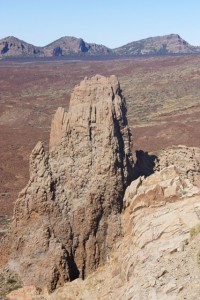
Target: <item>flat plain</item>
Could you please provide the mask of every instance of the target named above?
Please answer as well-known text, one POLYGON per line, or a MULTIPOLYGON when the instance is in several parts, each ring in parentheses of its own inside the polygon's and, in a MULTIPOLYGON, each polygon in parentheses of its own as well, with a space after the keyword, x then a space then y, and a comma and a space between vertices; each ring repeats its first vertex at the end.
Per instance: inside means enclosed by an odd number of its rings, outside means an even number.
POLYGON ((79 83, 84 77, 99 74, 106 76, 113 74, 117 75, 127 102, 129 123, 131 127, 133 136, 133 151, 142 150, 155 153, 163 148, 180 144, 189 146, 200 147, 200 55, 191 56, 176 56, 150 57, 95 61, 91 60, 84 61, 68 60, 41 61, 33 60, 0 60, 0 185, 0 216, 4 216, 3 220, 5 226, 5 216, 12 216, 13 204, 17 197, 18 192, 25 186, 28 180, 28 164, 30 152, 39 139, 44 141, 47 149, 52 116, 58 106, 64 106, 67 111, 71 93, 75 85, 79 83))

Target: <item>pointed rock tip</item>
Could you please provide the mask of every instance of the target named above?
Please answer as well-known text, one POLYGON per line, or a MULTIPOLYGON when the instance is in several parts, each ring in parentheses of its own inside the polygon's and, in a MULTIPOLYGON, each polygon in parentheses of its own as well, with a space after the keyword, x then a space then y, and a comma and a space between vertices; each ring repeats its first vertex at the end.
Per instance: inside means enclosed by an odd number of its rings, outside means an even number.
POLYGON ((112 75, 108 77, 102 76, 104 75, 97 74, 91 77, 86 76, 84 79, 85 80, 82 80, 80 84, 83 82, 86 83, 84 82, 91 81, 96 81, 105 82, 107 81, 111 83, 114 82, 118 82, 118 79, 116 75, 112 75))
POLYGON ((54 118, 54 119, 59 120, 61 120, 61 124, 62 123, 65 112, 65 109, 62 107, 58 107, 55 113, 54 118))
POLYGON ((40 154, 44 153, 44 146, 42 142, 43 141, 41 141, 37 142, 37 143, 32 151, 31 155, 34 156, 36 156, 40 154))
POLYGON ((120 85, 118 80, 116 76, 114 75, 107 77, 97 74, 97 75, 90 77, 91 78, 85 77, 80 83, 80 84, 75 87, 70 100, 70 107, 69 109, 76 104, 85 103, 92 100, 90 99, 92 99, 96 102, 109 96, 111 97, 113 94, 117 94, 120 88, 120 85))
POLYGON ((95 88, 95 86, 100 84, 101 85, 106 85, 110 84, 113 87, 119 87, 119 82, 117 76, 113 75, 106 77, 102 75, 97 74, 91 77, 87 77, 87 75, 80 83, 80 85, 75 86, 77 87, 94 86, 95 88))

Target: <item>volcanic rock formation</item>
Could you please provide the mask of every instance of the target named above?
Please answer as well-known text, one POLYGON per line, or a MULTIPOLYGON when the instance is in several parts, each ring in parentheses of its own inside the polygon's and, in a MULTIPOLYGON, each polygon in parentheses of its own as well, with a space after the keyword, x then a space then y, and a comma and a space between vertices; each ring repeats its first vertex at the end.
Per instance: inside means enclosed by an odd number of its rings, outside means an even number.
POLYGON ((78 277, 84 278, 105 261, 114 243, 121 234, 121 223, 120 214, 122 210, 124 192, 131 179, 132 171, 131 136, 126 117, 126 104, 118 80, 114 75, 109 78, 97 75, 89 79, 85 78, 80 85, 75 87, 70 103, 69 111, 65 112, 63 108, 58 108, 52 122, 50 141, 50 153, 46 153, 43 144, 39 141, 32 152, 30 158, 30 179, 27 185, 20 193, 15 205, 13 222, 10 230, 0 246, 0 262, 9 272, 17 274, 22 280, 25 285, 33 285, 41 289, 46 286, 51 291, 66 281, 70 281, 78 277))
POLYGON ((111 252, 105 265, 89 276, 84 280, 78 279, 66 284, 50 295, 46 294, 38 295, 36 289, 32 286, 11 293, 7 298, 11 300, 17 299, 26 300, 42 300, 81 299, 88 300, 99 299, 103 300, 114 299, 128 300, 155 299, 159 300, 168 299, 198 299, 200 293, 199 278, 200 228, 199 224, 200 214, 200 205, 199 188, 192 185, 188 179, 183 180, 180 175, 176 167, 172 165, 154 173, 147 178, 141 177, 131 183, 126 190, 124 198, 124 209, 122 213, 122 219, 123 235, 116 244, 111 252))
POLYGON ((0 39, 0 58, 11 57, 53 57, 57 56, 78 55, 86 54, 89 55, 106 55, 113 54, 112 50, 105 46, 93 43, 86 43, 83 39, 69 36, 65 36, 43 47, 35 46, 12 36, 11 36, 0 39))
POLYGON ((84 39, 68 36, 66 36, 59 39, 44 47, 43 47, 45 55, 46 56, 64 56, 72 54, 79 55, 83 54, 94 55, 105 55, 112 54, 112 50, 103 45, 96 44, 92 43, 88 43, 83 40, 84 39))
POLYGON ((193 184, 199 187, 200 187, 200 149, 196 147, 189 147, 182 145, 178 145, 180 146, 175 146, 167 149, 161 150, 158 155, 158 159, 155 164, 155 170, 160 170, 168 166, 173 165, 179 170, 179 173, 182 179, 187 179, 193 184))
POLYGON ((147 177, 156 171, 159 171, 167 167, 172 165, 176 167, 182 180, 189 180, 191 184, 200 187, 200 148, 194 147, 188 147, 183 145, 175 146, 160 150, 156 152, 152 153, 145 152, 141 150, 136 152, 136 159, 137 157, 136 163, 134 167, 134 176, 136 180, 139 176, 143 176, 147 177))
POLYGON ((44 56, 44 52, 42 48, 43 47, 37 47, 26 42, 18 39, 12 36, 9 36, 9 37, 2 39, 0 39, 0 57, 35 57, 44 56))
POLYGON ((152 37, 136 41, 129 43, 113 50, 116 54, 127 55, 127 54, 132 55, 157 55, 176 54, 199 53, 200 51, 200 47, 196 47, 191 45, 184 40, 177 34, 171 34, 169 35, 168 35, 152 37))

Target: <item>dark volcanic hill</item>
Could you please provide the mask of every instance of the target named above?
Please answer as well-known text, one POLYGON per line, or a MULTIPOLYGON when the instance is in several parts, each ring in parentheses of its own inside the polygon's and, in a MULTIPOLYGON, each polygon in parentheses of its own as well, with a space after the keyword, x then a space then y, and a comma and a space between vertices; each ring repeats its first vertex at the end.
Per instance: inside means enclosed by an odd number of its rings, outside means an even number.
POLYGON ((200 47, 196 47, 191 45, 184 40, 177 34, 171 34, 169 35, 153 37, 152 37, 129 43, 113 50, 116 54, 125 55, 143 55, 147 54, 155 55, 176 54, 187 54, 200 53, 200 47))
POLYGON ((19 57, 24 56, 22 57, 39 56, 43 56, 43 51, 42 47, 37 47, 17 38, 13 37, 14 36, 10 36, 0 40, 0 57, 19 57))
POLYGON ((66 36, 65 36, 53 42, 45 47, 44 46, 44 50, 45 56, 63 56, 71 54, 81 54, 86 53, 90 55, 97 55, 101 54, 103 55, 112 53, 112 50, 103 45, 100 45, 92 43, 88 43, 83 40, 84 39, 74 37, 66 36))
POLYGON ((11 36, 5 38, 0 40, 0 58, 9 57, 51 57, 55 56, 78 55, 84 54, 93 55, 106 55, 112 53, 112 50, 103 45, 100 45, 92 43, 86 43, 83 39, 79 38, 71 37, 66 36, 59 39, 46 46, 42 47, 37 47, 33 45, 27 43, 21 40, 11 36))
POLYGON ((23 41, 12 36, 7 37, 0 40, 0 58, 11 57, 48 57, 76 55, 100 56, 117 55, 155 55, 178 54, 191 54, 200 53, 200 47, 196 47, 191 45, 184 40, 177 34, 171 34, 169 35, 152 37, 129 43, 123 46, 114 49, 110 49, 106 46, 93 43, 89 43, 85 42, 82 38, 78 38, 69 36, 65 36, 53 42, 46 46, 42 47, 38 47, 27 43, 23 41))

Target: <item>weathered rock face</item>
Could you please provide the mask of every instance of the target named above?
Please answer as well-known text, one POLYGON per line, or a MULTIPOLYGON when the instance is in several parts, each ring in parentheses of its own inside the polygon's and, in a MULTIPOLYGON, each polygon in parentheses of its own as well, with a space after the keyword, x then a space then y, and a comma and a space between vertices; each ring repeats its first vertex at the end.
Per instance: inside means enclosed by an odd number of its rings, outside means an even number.
POLYGON ((124 208, 128 207, 130 203, 129 200, 132 203, 131 210, 133 212, 144 207, 147 207, 159 205, 163 205, 169 202, 174 202, 178 200, 183 199, 187 197, 191 197, 199 193, 200 191, 198 187, 193 185, 188 179, 183 180, 180 175, 177 169, 174 165, 164 168, 160 171, 157 171, 153 174, 147 178, 141 177, 133 181, 127 189, 124 198, 124 208))
POLYGON ((141 150, 136 152, 137 161, 134 167, 134 178, 138 178, 140 176, 148 176, 152 174, 156 171, 159 171, 169 166, 175 166, 180 176, 183 180, 188 179, 190 183, 199 187, 200 187, 200 148, 194 147, 188 147, 183 145, 179 145, 164 149, 154 153, 148 153, 141 150))
POLYGON ((122 219, 123 235, 110 254, 106 264, 84 280, 78 279, 66 284, 50 295, 43 294, 39 296, 31 296, 31 292, 35 295, 36 291, 31 287, 12 292, 7 299, 13 300, 16 299, 42 300, 81 299, 89 300, 98 299, 104 300, 111 299, 132 299, 136 300, 147 299, 157 300, 170 299, 198 299, 200 293, 199 276, 200 272, 199 265, 200 237, 199 229, 200 211, 200 204, 199 189, 191 184, 187 179, 183 180, 174 166, 169 166, 146 178, 139 178, 131 183, 126 190, 124 199, 125 203, 125 208, 122 214, 122 219))
POLYGON ((32 152, 30 159, 30 180, 25 189, 20 193, 15 206, 14 219, 10 232, 4 239, 0 249, 0 260, 10 271, 18 274, 26 285, 34 285, 39 288, 47 286, 50 291, 66 282, 79 277, 83 278, 105 261, 113 244, 121 233, 121 224, 120 215, 124 192, 131 179, 132 172, 131 137, 126 118, 126 103, 115 75, 108 78, 96 76, 90 79, 85 79, 80 85, 76 87, 72 95, 68 114, 62 108, 58 109, 52 122, 50 141, 50 153, 46 154, 43 146, 40 141, 32 152))
POLYGON ((193 184, 199 187, 200 187, 200 149, 198 148, 193 147, 189 147, 182 145, 178 146, 175 146, 171 148, 165 149, 159 152, 158 155, 158 159, 155 163, 154 171, 155 170, 160 170, 168 166, 173 165, 177 168, 180 175, 182 179, 187 179, 193 184))
POLYGON ((41 47, 37 47, 16 38, 12 36, 11 36, 1 39, 0 40, 0 57, 5 57, 14 56, 23 57, 44 56, 44 52, 42 48, 41 47))

